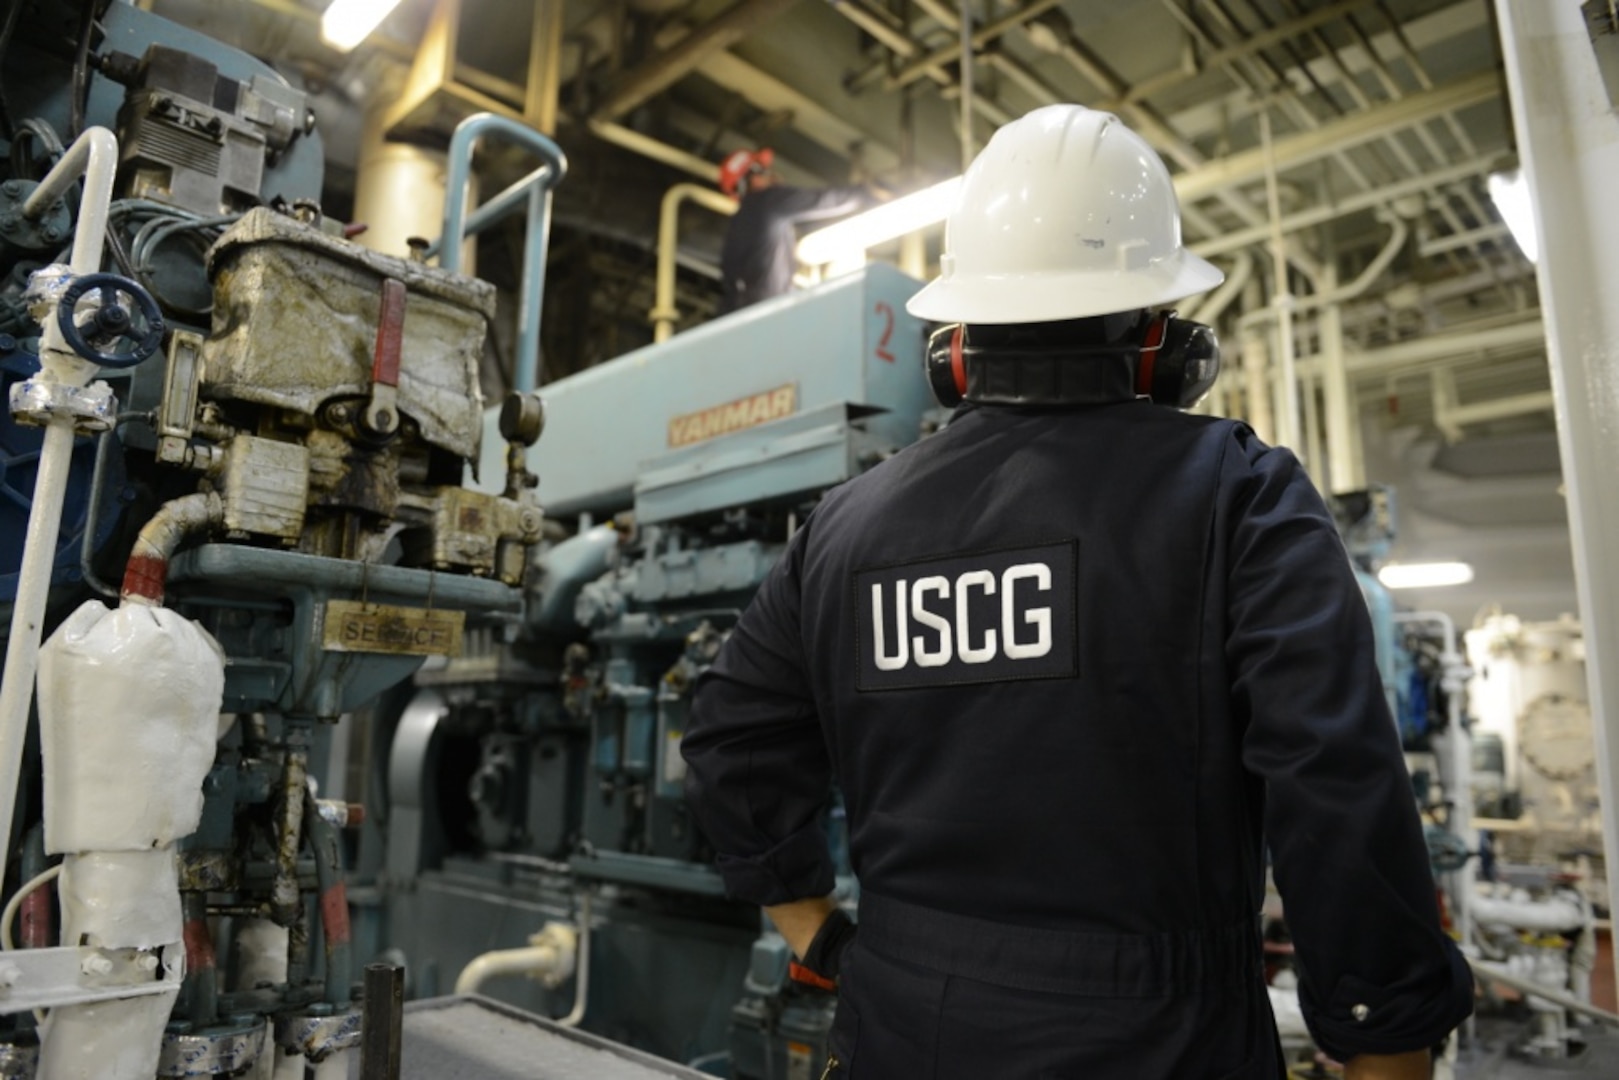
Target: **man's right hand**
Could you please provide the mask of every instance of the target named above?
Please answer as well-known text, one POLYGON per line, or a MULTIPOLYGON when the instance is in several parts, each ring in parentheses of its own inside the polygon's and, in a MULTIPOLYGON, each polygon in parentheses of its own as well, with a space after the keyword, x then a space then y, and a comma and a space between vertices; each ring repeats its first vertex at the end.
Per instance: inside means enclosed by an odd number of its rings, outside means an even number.
POLYGON ((1432 1055, 1427 1049, 1388 1055, 1361 1054, 1349 1059, 1345 1069, 1345 1080, 1430 1080, 1432 1073, 1432 1055))

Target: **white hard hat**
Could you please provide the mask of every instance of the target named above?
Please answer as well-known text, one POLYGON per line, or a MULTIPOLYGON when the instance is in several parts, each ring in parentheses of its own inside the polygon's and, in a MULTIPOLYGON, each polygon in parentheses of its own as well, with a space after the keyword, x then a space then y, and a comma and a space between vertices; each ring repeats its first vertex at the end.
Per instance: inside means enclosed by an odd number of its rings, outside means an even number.
POLYGON ((1073 104, 1041 107, 1000 128, 968 169, 948 223, 940 276, 906 303, 909 313, 931 321, 994 324, 1058 321, 1154 307, 1209 290, 1224 280, 1218 268, 1182 247, 1178 202, 1166 167, 1148 144, 1113 115, 1073 104))

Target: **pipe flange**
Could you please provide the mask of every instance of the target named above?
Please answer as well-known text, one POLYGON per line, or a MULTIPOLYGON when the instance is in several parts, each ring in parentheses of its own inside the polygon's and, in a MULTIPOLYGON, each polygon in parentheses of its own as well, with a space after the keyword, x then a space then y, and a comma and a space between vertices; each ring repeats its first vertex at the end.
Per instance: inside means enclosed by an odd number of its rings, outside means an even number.
POLYGON ((362 1012, 359 1008, 324 1016, 303 1014, 284 1017, 276 1022, 276 1044, 289 1051, 301 1054, 316 1064, 331 1054, 358 1046, 361 1038, 362 1012))
POLYGON ((196 1033, 166 1033, 163 1040, 157 1077, 212 1077, 219 1074, 233 1074, 248 1067, 258 1060, 265 1049, 269 1024, 266 1019, 249 1025, 196 1033))
POLYGON ((71 234, 72 215, 66 200, 59 197, 36 218, 31 219, 23 211, 24 204, 39 186, 38 181, 13 179, 0 184, 0 243, 27 251, 46 252, 60 247, 71 234))
POLYGON ((115 424, 117 401, 111 389, 104 381, 81 387, 36 377, 12 385, 9 404, 12 415, 17 422, 36 426, 47 426, 63 417, 71 419, 76 430, 83 434, 109 430, 115 424))

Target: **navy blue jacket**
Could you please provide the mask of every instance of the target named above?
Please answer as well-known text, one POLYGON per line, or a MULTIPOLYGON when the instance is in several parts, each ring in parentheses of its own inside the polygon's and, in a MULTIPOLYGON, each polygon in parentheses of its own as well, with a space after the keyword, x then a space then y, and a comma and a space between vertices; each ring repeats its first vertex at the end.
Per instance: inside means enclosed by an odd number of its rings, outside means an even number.
POLYGON ((890 1062, 855 1075, 974 1076, 968 1060, 987 1045, 1003 1066, 991 1075, 1116 1077, 1277 1076, 1256 931, 1268 843, 1296 947, 1305 1016, 1318 1043, 1338 1058, 1436 1045, 1471 1010, 1471 975, 1439 925, 1434 886, 1407 773, 1379 679, 1368 612, 1329 514, 1293 455, 1263 445, 1245 425, 1136 402, 1058 411, 965 406, 945 429, 829 494, 805 523, 701 682, 685 743, 688 795, 734 897, 765 906, 828 893, 834 882, 820 818, 834 781, 846 798, 852 863, 861 885, 860 934, 844 980, 836 1040, 844 1053, 890 1062), (954 1032, 972 1010, 996 1017, 969 1041, 954 1032), (1060 1051, 1022 1030, 1032 1024, 1059 1032, 1060 1051))

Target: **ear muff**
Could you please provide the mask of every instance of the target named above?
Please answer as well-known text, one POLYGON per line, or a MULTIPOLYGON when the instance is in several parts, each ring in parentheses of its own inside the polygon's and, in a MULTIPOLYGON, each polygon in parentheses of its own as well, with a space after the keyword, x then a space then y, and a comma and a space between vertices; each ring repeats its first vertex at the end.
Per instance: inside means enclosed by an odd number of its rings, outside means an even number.
POLYGON ((1137 392, 1157 403, 1188 409, 1204 396, 1216 380, 1220 366, 1219 346, 1213 329, 1203 324, 1177 318, 1171 312, 1157 315, 1149 323, 1142 340, 1140 360, 1137 371, 1137 392))
MULTIPOLYGON (((968 396, 968 356, 976 364, 1086 364, 1121 358, 1132 366, 1134 395, 1171 407, 1190 408, 1210 389, 1219 372, 1219 346, 1211 327, 1177 318, 1170 312, 1150 317, 1142 331, 1138 347, 1126 340, 1109 346, 968 346, 963 325, 946 325, 931 333, 923 359, 929 385, 940 405, 952 409, 968 396)), ((1099 374, 1096 380, 1065 378, 1021 383, 1015 402, 988 390, 982 380, 973 392, 973 400, 1004 404, 1094 404, 1131 398, 1128 372, 1123 383, 1108 383, 1099 374)))
POLYGON ((964 325, 957 324, 940 327, 930 335, 924 357, 925 368, 929 385, 941 407, 952 408, 961 403, 967 392, 967 378, 964 351, 964 325))

